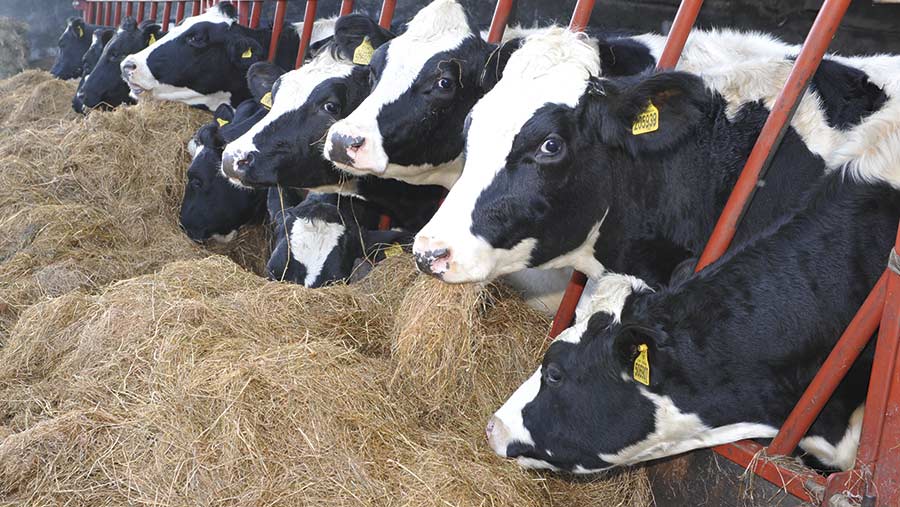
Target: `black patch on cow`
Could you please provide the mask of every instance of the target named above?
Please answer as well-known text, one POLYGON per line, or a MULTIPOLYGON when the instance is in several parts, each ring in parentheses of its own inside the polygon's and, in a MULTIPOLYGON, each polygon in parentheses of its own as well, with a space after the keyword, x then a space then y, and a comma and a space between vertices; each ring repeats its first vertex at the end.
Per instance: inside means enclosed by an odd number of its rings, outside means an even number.
POLYGON ((82 58, 91 45, 93 32, 98 28, 96 26, 87 24, 79 17, 70 17, 65 28, 58 41, 59 52, 50 72, 55 77, 66 80, 81 77, 85 71, 82 65, 82 58))
POLYGON ((82 101, 83 92, 82 91, 86 77, 91 73, 99 61, 106 45, 112 38, 115 34, 115 30, 106 28, 95 30, 92 37, 92 44, 82 58, 82 67, 84 71, 82 76, 76 89, 76 93, 73 99, 72 105, 75 112, 80 113, 84 113, 84 105, 82 101))
POLYGON ((866 73, 860 70, 825 58, 820 64, 810 83, 811 89, 817 91, 821 97, 829 126, 844 130, 848 130, 862 122, 865 118, 879 110, 887 100, 887 96, 883 89, 872 83, 866 73))
POLYGON ((621 38, 599 39, 598 46, 601 63, 601 73, 605 76, 624 76, 635 75, 655 66, 656 62, 649 49, 645 44, 630 38, 623 37, 621 38))

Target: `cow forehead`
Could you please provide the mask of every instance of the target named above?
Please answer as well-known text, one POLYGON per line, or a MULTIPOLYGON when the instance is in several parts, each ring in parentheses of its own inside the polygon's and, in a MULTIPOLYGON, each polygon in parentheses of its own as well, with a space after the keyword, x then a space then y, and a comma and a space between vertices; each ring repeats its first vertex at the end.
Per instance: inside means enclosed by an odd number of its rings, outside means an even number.
POLYGON ((174 27, 153 46, 151 48, 160 46, 161 44, 175 39, 195 25, 202 22, 217 23, 223 23, 229 26, 234 23, 233 19, 223 13, 217 8, 213 8, 200 15, 187 18, 180 24, 174 27))
POLYGON ((381 107, 397 100, 410 87, 429 60, 437 54, 457 49, 467 38, 478 36, 471 31, 463 7, 454 0, 438 0, 419 11, 409 24, 406 32, 389 42, 387 46, 385 66, 378 83, 370 95, 357 110, 362 114, 376 116, 381 107))
POLYGON ((274 98, 271 115, 277 116, 286 112, 297 109, 304 105, 317 86, 329 79, 347 77, 352 73, 353 64, 334 58, 330 51, 325 50, 312 61, 300 68, 289 72, 281 76, 277 94, 274 98))

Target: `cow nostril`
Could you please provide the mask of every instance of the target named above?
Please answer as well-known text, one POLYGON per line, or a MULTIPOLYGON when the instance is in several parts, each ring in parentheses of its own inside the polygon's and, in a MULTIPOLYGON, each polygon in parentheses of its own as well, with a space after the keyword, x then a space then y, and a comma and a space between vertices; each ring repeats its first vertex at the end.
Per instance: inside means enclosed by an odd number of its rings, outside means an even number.
POLYGON ((491 438, 490 437, 493 431, 495 424, 495 419, 493 416, 488 422, 486 426, 485 431, 487 438, 491 438))
POLYGON ((255 159, 255 155, 251 152, 241 158, 237 161, 237 165, 240 169, 245 170, 250 166, 252 166, 255 159))
POLYGON ((450 254, 450 250, 446 248, 439 249, 433 250, 427 253, 435 260, 447 258, 450 254))
POLYGON ((130 61, 125 61, 124 63, 123 61, 122 69, 125 71, 134 71, 136 68, 136 64, 130 61))

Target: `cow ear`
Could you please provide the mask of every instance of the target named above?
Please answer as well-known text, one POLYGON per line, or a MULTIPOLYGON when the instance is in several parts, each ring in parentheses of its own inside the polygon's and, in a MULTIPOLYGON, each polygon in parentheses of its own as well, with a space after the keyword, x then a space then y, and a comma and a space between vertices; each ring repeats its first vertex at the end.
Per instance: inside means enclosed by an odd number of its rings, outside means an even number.
POLYGON ((236 19, 238 15, 237 11, 232 3, 228 2, 220 2, 216 7, 221 14, 231 19, 236 19))
POLYGON ((128 16, 123 19, 119 27, 122 31, 134 31, 138 29, 137 23, 135 17, 128 16))
POLYGON ((393 33, 381 27, 373 20, 367 16, 360 14, 351 14, 339 18, 335 24, 335 28, 332 47, 338 57, 359 64, 366 65, 371 57, 371 52, 396 36, 393 33))
POLYGON ((623 323, 615 336, 613 344, 613 352, 625 374, 636 382, 650 387, 659 385, 664 382, 665 373, 671 369, 666 364, 671 356, 671 350, 670 341, 667 333, 660 329, 633 323, 623 323))
POLYGON ((703 116, 703 104, 708 95, 700 77, 680 72, 661 72, 642 79, 622 89, 604 87, 612 92, 607 94, 608 106, 602 122, 601 133, 604 142, 623 145, 635 156, 643 152, 657 152, 673 147, 690 133, 703 116))
POLYGON ((519 49, 524 42, 524 38, 514 38, 500 45, 490 45, 491 52, 486 62, 479 80, 479 84, 484 94, 492 89, 502 77, 503 71, 509 59, 514 52, 519 49))
POLYGON ((218 125, 223 126, 227 124, 232 122, 234 118, 234 109, 230 105, 226 104, 221 104, 214 113, 214 117, 218 125))
POLYGON ((251 66, 247 73, 247 80, 248 86, 254 99, 265 107, 270 108, 272 104, 271 92, 275 83, 284 72, 280 67, 269 62, 259 62, 251 66), (268 100, 264 99, 268 93, 268 100))
POLYGON ((99 31, 99 33, 95 31, 94 37, 99 39, 102 45, 105 46, 112 39, 115 34, 115 30, 111 29, 104 29, 99 31))
POLYGON ((216 147, 218 131, 219 125, 215 122, 211 122, 201 127, 195 134, 196 144, 207 147, 212 148, 216 147))
POLYGON ((81 18, 75 17, 70 17, 67 21, 73 32, 79 39, 83 39, 85 36, 85 26, 84 22, 81 18))
POLYGON ((162 27, 153 20, 144 20, 138 27, 142 34, 143 39, 148 46, 153 44, 162 37, 162 27))
POLYGON ((266 59, 266 55, 263 48, 260 43, 248 37, 241 36, 233 39, 229 38, 226 47, 230 61, 243 73, 247 73, 251 66, 266 59))

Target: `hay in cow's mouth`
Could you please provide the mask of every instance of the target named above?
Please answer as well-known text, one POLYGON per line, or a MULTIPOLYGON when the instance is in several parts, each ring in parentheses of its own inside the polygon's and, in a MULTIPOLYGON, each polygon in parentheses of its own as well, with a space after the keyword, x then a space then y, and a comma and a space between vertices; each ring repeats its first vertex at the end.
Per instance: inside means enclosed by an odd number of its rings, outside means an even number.
POLYGON ((85 119, 50 115, 21 127, 5 123, 0 153, 0 316, 0 496, 10 505, 294 505, 442 505, 649 505, 650 499, 643 470, 627 471, 617 476, 570 482, 565 477, 532 473, 496 457, 483 441, 483 422, 538 362, 549 322, 500 287, 449 286, 418 274, 408 255, 389 258, 359 283, 315 290, 267 281, 250 271, 264 268, 266 238, 261 228, 242 233, 228 251, 232 259, 212 255, 186 238, 178 227, 176 214, 189 158, 184 144, 208 116, 180 105, 152 102, 111 112, 93 112, 85 119))

